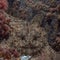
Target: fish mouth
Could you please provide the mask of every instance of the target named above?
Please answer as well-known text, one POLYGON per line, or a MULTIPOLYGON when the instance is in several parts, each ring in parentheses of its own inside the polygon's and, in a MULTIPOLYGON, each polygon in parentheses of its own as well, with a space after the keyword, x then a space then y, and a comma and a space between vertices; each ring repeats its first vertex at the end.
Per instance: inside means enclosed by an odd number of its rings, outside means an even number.
POLYGON ((35 49, 40 47, 38 46, 21 46, 20 48, 31 49, 35 49))
POLYGON ((45 46, 23 46, 19 47, 21 48, 21 55, 26 55, 24 54, 32 56, 36 56, 40 55, 42 50, 44 47, 45 46))

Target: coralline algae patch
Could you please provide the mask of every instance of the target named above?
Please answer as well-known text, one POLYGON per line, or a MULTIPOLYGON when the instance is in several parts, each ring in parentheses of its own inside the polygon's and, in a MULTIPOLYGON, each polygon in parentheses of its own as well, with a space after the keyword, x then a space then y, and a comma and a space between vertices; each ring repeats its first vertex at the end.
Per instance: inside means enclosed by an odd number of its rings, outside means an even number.
POLYGON ((19 57, 19 53, 16 49, 10 48, 6 48, 0 47, 0 58, 4 59, 2 60, 8 59, 6 60, 11 60, 13 57, 15 59, 19 57))

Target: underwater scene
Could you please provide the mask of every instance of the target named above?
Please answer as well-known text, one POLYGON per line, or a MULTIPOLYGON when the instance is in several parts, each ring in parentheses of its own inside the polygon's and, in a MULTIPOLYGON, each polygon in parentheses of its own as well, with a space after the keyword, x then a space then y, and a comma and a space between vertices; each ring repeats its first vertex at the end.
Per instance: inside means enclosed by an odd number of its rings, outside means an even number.
POLYGON ((60 0, 0 0, 0 60, 60 60, 60 0))

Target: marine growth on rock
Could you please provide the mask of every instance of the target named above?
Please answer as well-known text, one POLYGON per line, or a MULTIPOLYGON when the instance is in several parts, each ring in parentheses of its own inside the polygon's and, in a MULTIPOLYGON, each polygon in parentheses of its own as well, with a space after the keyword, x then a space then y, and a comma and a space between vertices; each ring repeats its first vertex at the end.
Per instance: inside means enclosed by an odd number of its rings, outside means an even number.
POLYGON ((13 48, 6 48, 0 47, 0 58, 4 59, 2 60, 8 59, 6 60, 11 60, 13 56, 13 58, 18 58, 19 56, 19 54, 17 50, 13 48))
POLYGON ((3 12, 7 10, 8 6, 7 0, 0 0, 0 41, 2 41, 4 39, 8 39, 10 31, 11 31, 11 29, 9 25, 10 21, 10 19, 6 17, 5 13, 3 12))

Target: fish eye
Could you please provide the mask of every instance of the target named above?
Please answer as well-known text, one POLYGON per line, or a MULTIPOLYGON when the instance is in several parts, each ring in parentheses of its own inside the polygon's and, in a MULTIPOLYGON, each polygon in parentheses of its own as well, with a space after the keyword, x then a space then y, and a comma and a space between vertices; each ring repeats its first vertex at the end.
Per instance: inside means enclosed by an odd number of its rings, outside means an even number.
POLYGON ((33 40, 37 40, 39 37, 40 36, 34 35, 33 38, 33 40))
POLYGON ((34 35, 33 40, 37 40, 37 36, 35 36, 34 35))
POLYGON ((25 35, 21 35, 20 38, 23 40, 25 40, 25 35))

